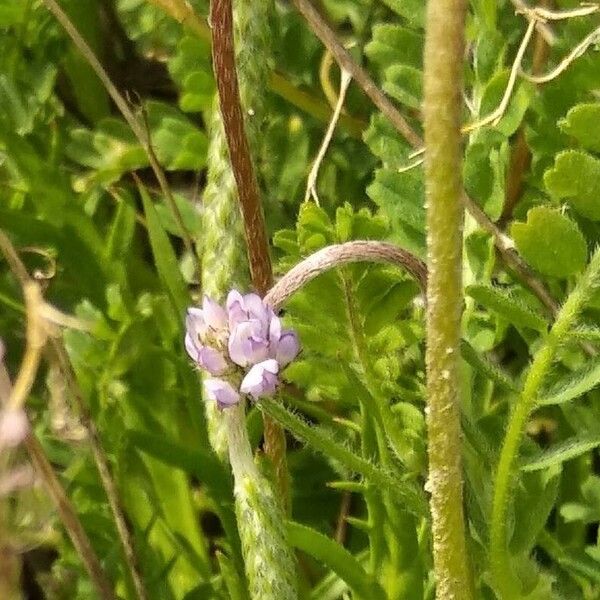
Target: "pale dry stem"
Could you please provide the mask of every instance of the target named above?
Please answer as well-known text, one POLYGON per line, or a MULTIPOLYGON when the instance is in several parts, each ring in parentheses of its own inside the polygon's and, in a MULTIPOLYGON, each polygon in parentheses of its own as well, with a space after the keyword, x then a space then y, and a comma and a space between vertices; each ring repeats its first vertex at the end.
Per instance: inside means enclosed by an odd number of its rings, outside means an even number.
POLYGON ((352 78, 348 72, 342 69, 341 74, 340 89, 332 116, 325 135, 307 179, 307 186, 304 199, 305 203, 312 197, 316 204, 319 205, 319 200, 316 187, 319 171, 322 163, 330 144, 345 101, 346 94, 352 78))

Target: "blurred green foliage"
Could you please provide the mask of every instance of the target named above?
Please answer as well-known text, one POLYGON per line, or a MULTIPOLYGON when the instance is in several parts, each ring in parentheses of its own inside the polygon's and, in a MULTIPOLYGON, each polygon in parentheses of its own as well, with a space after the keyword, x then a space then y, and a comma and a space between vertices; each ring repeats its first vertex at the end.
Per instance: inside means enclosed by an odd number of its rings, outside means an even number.
MULTIPOLYGON (((0 0, 0 221, 31 272, 51 273, 43 282, 45 296, 54 306, 91 324, 91 332, 64 330, 64 340, 84 397, 110 459, 151 599, 246 598, 229 471, 209 450, 198 377, 183 351, 183 310, 199 296, 193 257, 185 249, 179 228, 150 170, 147 156, 93 72, 40 0, 0 0)), ((426 475, 423 302, 417 284, 404 272, 382 265, 354 265, 324 275, 295 295, 285 307, 285 320, 298 330, 304 352, 286 371, 288 404, 353 452, 400 478, 407 490, 422 490, 426 475)), ((599 52, 589 49, 555 80, 536 86, 520 78, 502 119, 465 136, 464 184, 467 192, 493 221, 501 216, 518 252, 560 303, 570 291, 600 238, 599 52), (527 151, 524 169, 513 160, 520 135, 527 151), (513 206, 507 207, 508 181, 519 189, 513 206)), ((255 159, 266 205, 278 208, 267 216, 277 275, 325 245, 356 239, 390 240, 424 258, 426 251, 424 180, 420 166, 409 169, 411 148, 353 83, 344 110, 364 125, 361 138, 339 124, 316 182, 321 205, 303 202, 306 178, 327 124, 267 88, 261 153, 255 159)), ((511 557, 527 599, 597 598, 600 591, 598 432, 600 370, 580 344, 598 344, 598 301, 588 306, 578 330, 563 344, 528 430, 509 528, 511 557)), ((290 439, 289 461, 293 483, 291 541, 298 549, 302 598, 432 598, 434 593, 428 519, 405 511, 393 494, 355 476, 346 466, 290 439)), ((146 0, 66 0, 61 3, 146 127, 188 230, 201 248, 200 219, 208 142, 206 126, 215 91, 209 45, 146 0)), ((465 499, 478 598, 493 599, 487 564, 493 474, 508 414, 530 360, 546 334, 551 318, 526 284, 503 265, 487 235, 466 216, 463 400, 465 499)), ((424 3, 417 0, 326 0, 319 6, 375 79, 420 133, 424 3)), ((79 431, 72 398, 51 378, 46 364, 27 406, 38 433, 120 598, 135 598, 112 519, 88 446, 79 431)), ((47 599, 93 598, 94 592, 80 561, 41 489, 16 491, 9 541, 28 567, 25 577, 41 586, 47 599), (41 548, 52 548, 52 560, 33 561, 41 548)), ((470 7, 465 75, 464 123, 476 121, 497 108, 527 23, 508 0, 472 0, 470 7)), ((290 3, 280 2, 272 18, 275 69, 321 104, 327 102, 318 73, 324 51, 290 3)), ((24 345, 23 301, 17 283, 3 262, 0 274, 0 328, 11 373, 16 373, 24 345)), ((593 15, 550 24, 556 37, 544 68, 551 68, 599 23, 593 15)), ((254 409, 247 418, 254 445, 260 445, 261 425, 254 409)), ((202 19, 208 15, 208 2, 195 0, 189 4, 202 19)), ((333 68, 328 82, 336 90, 339 76, 333 68)), ((531 50, 525 56, 523 69, 531 71, 531 50)), ((575 4, 560 0, 557 9, 575 4)))

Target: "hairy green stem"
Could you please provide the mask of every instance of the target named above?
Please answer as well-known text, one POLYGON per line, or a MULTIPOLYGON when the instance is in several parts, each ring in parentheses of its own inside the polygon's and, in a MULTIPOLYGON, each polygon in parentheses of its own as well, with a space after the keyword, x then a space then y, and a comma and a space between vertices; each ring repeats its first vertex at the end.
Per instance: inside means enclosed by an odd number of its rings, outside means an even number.
POLYGON ((311 426, 300 417, 287 409, 277 401, 264 399, 257 404, 260 410, 266 413, 276 420, 283 426, 297 439, 308 444, 316 451, 333 460, 337 461, 352 471, 360 474, 382 489, 394 489, 397 500, 401 503, 410 511, 417 516, 423 516, 426 512, 426 504, 423 496, 417 493, 399 478, 354 453, 332 439, 331 433, 317 426, 311 426))
MULTIPOLYGON (((370 493, 365 496, 371 526, 369 534, 373 570, 390 599, 422 596, 422 572, 418 549, 415 519, 408 511, 397 506, 395 500, 396 489, 386 489, 376 494, 370 493)), ((367 447, 370 456, 379 456, 380 463, 386 468, 392 468, 390 449, 405 463, 409 450, 403 440, 396 416, 391 411, 388 398, 381 394, 369 357, 367 343, 347 270, 343 268, 338 272, 344 294, 350 336, 355 358, 366 393, 359 396, 362 419, 362 440, 371 442, 367 447)))
POLYGON ((283 512, 281 504, 274 494, 270 483, 265 476, 261 474, 254 461, 245 422, 245 406, 242 403, 226 410, 224 416, 227 426, 229 457, 234 479, 234 490, 237 516, 250 594, 252 600, 293 600, 297 598, 295 561, 290 547, 288 543, 283 512))
POLYGON ((428 0, 424 62, 424 121, 426 154, 425 171, 427 214, 428 280, 427 297, 427 344, 426 357, 427 371, 428 435, 430 506, 432 518, 433 550, 437 598, 445 600, 472 598, 472 585, 468 566, 462 496, 460 409, 460 363, 460 327, 462 307, 462 233, 464 213, 461 178, 462 165, 460 124, 466 0, 428 0))
POLYGON ((507 514, 513 488, 518 453, 528 417, 534 407, 539 390, 550 368, 558 346, 567 334, 593 291, 600 285, 600 251, 597 250, 591 260, 589 266, 560 310, 543 346, 537 352, 527 375, 522 392, 516 403, 510 416, 498 464, 495 479, 490 536, 490 560, 496 589, 503 600, 510 600, 519 595, 520 591, 518 582, 511 573, 507 534, 507 514))

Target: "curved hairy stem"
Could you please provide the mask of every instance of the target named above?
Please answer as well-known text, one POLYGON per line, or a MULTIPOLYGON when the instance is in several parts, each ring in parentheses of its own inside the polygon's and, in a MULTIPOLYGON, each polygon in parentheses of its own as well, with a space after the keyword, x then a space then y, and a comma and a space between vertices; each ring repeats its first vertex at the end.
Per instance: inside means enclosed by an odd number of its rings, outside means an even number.
POLYGON ((462 292, 462 232, 464 213, 461 176, 462 162, 460 123, 466 2, 462 0, 430 0, 428 4, 424 61, 425 176, 427 207, 428 286, 427 291, 427 338, 426 361, 427 369, 428 439, 430 506, 432 518, 433 550, 437 598, 447 600, 472 598, 472 585, 468 566, 462 496, 460 408, 460 363, 460 328, 463 299, 462 292))
POLYGON ((375 241, 354 241, 345 243, 328 246, 314 253, 290 269, 269 291, 265 296, 265 302, 277 309, 294 293, 307 283, 321 274, 333 268, 346 264, 360 262, 390 263, 405 269, 414 276, 424 292, 427 285, 427 268, 425 264, 411 253, 390 243, 375 241))
POLYGON ((558 346, 568 332, 593 291, 600 285, 600 251, 596 250, 586 271, 560 310, 544 344, 535 356, 524 383, 523 390, 515 405, 511 414, 503 443, 495 479, 490 536, 490 557, 495 586, 503 599, 508 600, 518 596, 520 592, 518 583, 511 573, 507 534, 507 513, 514 481, 517 458, 527 419, 535 404, 539 390, 550 368, 558 346))

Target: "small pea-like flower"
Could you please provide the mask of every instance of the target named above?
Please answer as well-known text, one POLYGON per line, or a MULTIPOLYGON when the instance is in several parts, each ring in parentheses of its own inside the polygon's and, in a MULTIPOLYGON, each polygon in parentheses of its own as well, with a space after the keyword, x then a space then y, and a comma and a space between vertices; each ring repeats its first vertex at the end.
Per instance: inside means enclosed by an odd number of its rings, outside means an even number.
POLYGON ((204 387, 209 399, 217 402, 218 407, 222 409, 237 404, 240 400, 240 395, 229 382, 217 378, 213 379, 208 379, 204 380, 204 387))
POLYGON ((296 357, 300 348, 295 331, 283 329, 281 321, 270 307, 255 293, 242 295, 235 289, 228 294, 225 309, 206 296, 201 308, 194 307, 187 310, 185 346, 189 355, 199 367, 214 377, 205 381, 205 387, 208 398, 217 402, 220 409, 237 403, 241 400, 240 392, 257 399, 274 393, 279 382, 278 372, 296 357))
POLYGON ((262 397, 273 395, 276 389, 278 382, 279 363, 273 359, 269 359, 253 366, 246 375, 243 380, 240 387, 240 391, 250 395, 256 400, 262 397))
POLYGON ((223 312, 222 316, 211 306, 212 302, 205 298, 204 304, 209 310, 194 308, 189 308, 186 319, 186 326, 185 347, 188 354, 197 365, 212 375, 220 375, 227 370, 228 366, 224 354, 214 347, 203 343, 210 341, 217 344, 219 337, 223 337, 223 331, 226 326, 226 320, 225 311, 217 305, 215 306, 223 312))
POLYGON ((290 363, 297 355, 300 349, 299 342, 296 333, 291 330, 282 330, 281 325, 281 321, 278 316, 273 316, 270 323, 269 336, 269 356, 277 361, 282 368, 290 363))

